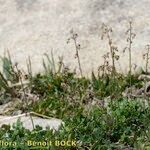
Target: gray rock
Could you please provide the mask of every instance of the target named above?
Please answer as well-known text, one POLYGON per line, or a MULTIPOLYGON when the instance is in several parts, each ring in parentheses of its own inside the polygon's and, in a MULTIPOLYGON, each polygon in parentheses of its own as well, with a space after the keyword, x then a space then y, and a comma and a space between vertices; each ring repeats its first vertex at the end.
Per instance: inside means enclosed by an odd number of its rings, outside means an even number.
POLYGON ((13 116, 22 114, 22 111, 20 110, 15 110, 17 111, 13 111, 12 114, 13 116))
POLYGON ((22 106, 23 105, 21 100, 17 99, 11 99, 11 101, 9 101, 9 102, 2 105, 0 105, 0 115, 9 115, 13 114, 14 111, 16 111, 16 107, 22 106))
POLYGON ((138 78, 139 80, 150 81, 150 75, 141 74, 138 78))
POLYGON ((27 114, 20 114, 22 115, 12 116, 0 116, 0 128, 3 124, 10 125, 12 126, 15 122, 16 123, 19 118, 20 120, 23 124, 23 127, 27 128, 25 129, 33 130, 33 124, 34 124, 34 128, 36 125, 43 127, 43 129, 47 129, 45 128, 48 127, 54 130, 58 130, 61 125, 62 124, 63 124, 62 120, 54 118, 47 119, 36 116, 32 116, 33 123, 32 125, 32 123, 31 118, 29 114, 25 115, 27 114))
POLYGON ((117 62, 117 67, 120 72, 128 72, 128 54, 122 54, 122 50, 126 45, 126 37, 125 32, 128 27, 128 20, 133 20, 134 31, 137 35, 135 40, 133 41, 132 58, 132 63, 138 66, 143 66, 142 56, 145 45, 149 43, 150 29, 150 0, 139 0, 141 1, 133 0, 91 0, 43 0, 0 0, 0 55, 3 56, 4 50, 8 49, 13 58, 13 62, 19 62, 21 68, 26 69, 26 60, 30 54, 32 61, 32 66, 33 72, 39 72, 42 68, 41 59, 46 51, 49 55, 52 48, 56 59, 59 56, 63 55, 65 64, 73 68, 78 66, 77 62, 74 58, 75 52, 74 44, 66 44, 67 39, 70 37, 70 30, 73 28, 79 35, 79 41, 81 45, 80 56, 84 74, 89 74, 92 69, 96 70, 98 66, 103 64, 102 55, 108 51, 106 43, 100 40, 100 27, 103 22, 113 27, 114 31, 113 35, 114 43, 117 44, 120 51, 120 66, 117 62))

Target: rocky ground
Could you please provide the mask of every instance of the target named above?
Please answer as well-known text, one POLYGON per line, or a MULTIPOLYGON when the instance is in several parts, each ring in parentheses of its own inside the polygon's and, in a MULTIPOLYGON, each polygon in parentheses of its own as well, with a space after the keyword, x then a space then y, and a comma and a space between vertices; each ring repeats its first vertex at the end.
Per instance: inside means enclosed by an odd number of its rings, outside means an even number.
MULTIPOLYGON (((63 0, 12 0, 10 1, 0 0, 0 56, 4 56, 6 50, 9 50, 11 57, 12 55, 13 62, 18 62, 23 69, 27 71, 26 61, 29 55, 31 57, 32 67, 32 71, 36 73, 42 70, 42 65, 41 61, 45 53, 51 54, 51 50, 56 60, 59 56, 63 56, 65 64, 72 68, 78 68, 77 60, 74 58, 75 54, 75 45, 71 42, 67 45, 67 40, 70 36, 70 30, 73 29, 79 36, 77 40, 81 46, 80 52, 81 64, 84 75, 89 75, 92 69, 97 70, 98 66, 103 63, 102 55, 108 52, 107 40, 101 41, 101 25, 104 23, 112 27, 113 31, 112 35, 114 44, 118 46, 119 54, 120 58, 116 65, 119 71, 126 73, 128 70, 128 53, 123 53, 123 49, 127 46, 126 38, 127 39, 125 32, 127 31, 129 25, 128 22, 129 20, 133 21, 133 32, 136 36, 133 42, 132 51, 132 67, 137 66, 137 68, 142 66, 145 70, 145 62, 142 56, 146 52, 145 45, 149 44, 150 28, 150 12, 149 8, 150 2, 149 0, 143 0, 139 1, 135 0, 93 0, 69 0, 71 1, 63 0)), ((20 98, 11 99, 8 94, 7 99, 3 99, 3 93, 0 93, 0 114, 3 123, 5 119, 5 115, 10 116, 16 116, 24 113, 23 109, 25 104, 22 100, 21 96, 23 91, 20 91, 20 98)), ((132 87, 126 89, 123 93, 124 97, 134 98, 137 97, 144 100, 150 96, 150 76, 145 75, 141 75, 138 80, 143 80, 143 87, 139 89, 132 87)), ((29 100, 37 100, 39 98, 29 92, 27 96, 29 100)), ((94 100, 90 105, 97 105, 98 101, 94 100)), ((87 106, 88 109, 91 106, 87 106)), ((16 121, 15 117, 15 120, 10 122, 16 121)))
MULTIPOLYGON (((41 115, 43 114, 38 114, 30 111, 29 109, 28 111, 26 106, 31 104, 38 100, 38 95, 34 95, 34 94, 29 92, 31 91, 27 89, 26 92, 26 97, 28 101, 26 103, 23 99, 24 93, 20 92, 23 90, 20 88, 21 83, 18 83, 10 86, 15 86, 16 90, 17 91, 21 91, 17 93, 16 98, 12 98, 7 95, 4 99, 4 94, 5 93, 1 92, 0 103, 1 101, 0 110, 0 127, 5 121, 5 124, 13 124, 17 119, 21 117, 21 119, 25 127, 29 129, 32 129, 32 124, 28 122, 31 121, 30 114, 26 112, 31 112, 31 115, 35 116, 37 117, 33 117, 34 119, 35 124, 40 124, 44 128, 49 125, 50 125, 51 128, 55 127, 57 129, 60 125, 62 122, 63 121, 53 118, 53 119, 46 116, 41 115), (43 122, 43 124, 39 123, 42 122, 43 122), (26 113, 28 114, 26 117, 26 113)), ((127 88, 126 89, 122 94, 123 98, 124 97, 138 100, 148 106, 150 93, 150 75, 146 75, 142 74, 143 75, 139 75, 138 79, 142 81, 143 81, 143 86, 140 88, 138 88, 134 86, 127 88)), ((88 102, 86 106, 85 104, 85 110, 89 110, 93 107, 90 106, 97 105, 104 107, 102 106, 107 106, 110 100, 110 97, 107 97, 102 100, 97 99, 93 99, 93 100, 88 102)), ((24 87, 29 82, 27 81, 24 82, 24 87)))
POLYGON ((73 28, 79 35, 79 41, 81 45, 80 56, 81 54, 81 64, 84 66, 83 71, 86 76, 92 69, 96 70, 99 65, 104 61, 101 58, 103 54, 107 52, 108 47, 106 42, 101 41, 100 36, 101 33, 100 28, 102 23, 106 23, 114 29, 113 39, 119 49, 121 58, 118 65, 118 69, 122 72, 127 72, 128 68, 128 53, 123 54, 122 52, 127 43, 126 42, 126 37, 125 33, 128 27, 128 21, 133 19, 133 27, 136 37, 133 44, 132 59, 132 63, 144 67, 145 62, 143 61, 142 56, 145 51, 144 49, 145 45, 149 43, 150 29, 150 12, 149 8, 150 2, 149 0, 109 0, 69 0, 30 0, 12 0, 10 1, 0 0, 0 36, 1 34, 0 43, 0 55, 3 56, 6 49, 10 51, 14 61, 17 61, 24 70, 26 70, 26 60, 30 54, 32 59, 33 69, 34 72, 38 72, 42 70, 41 59, 45 52, 49 54, 52 49, 56 58, 63 55, 65 63, 73 68, 78 66, 74 58, 75 52, 73 43, 65 44, 70 35, 69 31, 73 28))

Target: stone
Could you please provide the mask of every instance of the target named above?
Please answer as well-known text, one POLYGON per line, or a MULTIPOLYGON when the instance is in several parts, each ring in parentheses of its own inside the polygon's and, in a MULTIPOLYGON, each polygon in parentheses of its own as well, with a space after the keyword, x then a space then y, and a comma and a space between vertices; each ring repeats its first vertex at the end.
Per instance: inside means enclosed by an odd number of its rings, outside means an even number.
POLYGON ((63 124, 62 120, 54 118, 50 118, 48 119, 42 118, 38 116, 36 116, 29 113, 25 114, 22 114, 14 116, 0 116, 0 127, 5 124, 6 125, 11 125, 11 126, 16 123, 19 118, 20 120, 23 124, 23 127, 27 128, 25 129, 33 130, 33 126, 32 124, 31 118, 32 116, 33 123, 35 128, 36 125, 40 126, 44 129, 46 129, 48 127, 51 129, 55 130, 53 131, 60 129, 58 128, 62 125, 60 124, 63 124), (29 116, 31 115, 31 117, 29 116))
POLYGON ((150 81, 150 75, 141 74, 138 78, 139 80, 150 81))
POLYGON ((12 100, 2 105, 0 105, 0 115, 9 115, 13 114, 14 111, 16 111, 16 107, 22 106, 23 104, 21 100, 17 99, 12 99, 12 100))
POLYGON ((120 57, 119 63, 117 62, 117 67, 120 72, 128 72, 128 53, 123 54, 122 51, 127 45, 126 38, 127 38, 125 33, 128 27, 128 21, 133 20, 133 32, 137 34, 136 38, 133 40, 132 53, 132 65, 136 64, 137 68, 140 66, 144 67, 145 62, 142 57, 145 52, 144 49, 145 45, 149 43, 150 31, 150 1, 148 0, 109 0, 68 0, 20 0, 0 0, 0 55, 3 56, 5 50, 9 49, 13 62, 18 62, 20 67, 27 71, 26 61, 29 55, 31 58, 33 74, 42 71, 43 67, 41 61, 45 53, 51 54, 51 50, 53 49, 54 57, 57 61, 58 56, 63 56, 65 64, 73 69, 78 67, 77 59, 74 59, 75 51, 74 43, 67 44, 67 40, 70 36, 70 30, 73 28, 75 32, 79 34, 78 42, 81 46, 80 55, 84 75, 90 74, 92 69, 95 71, 103 62, 102 56, 109 51, 106 41, 101 41, 100 37, 101 35, 101 25, 104 23, 112 27, 114 32, 112 36, 115 45, 118 45, 120 57))

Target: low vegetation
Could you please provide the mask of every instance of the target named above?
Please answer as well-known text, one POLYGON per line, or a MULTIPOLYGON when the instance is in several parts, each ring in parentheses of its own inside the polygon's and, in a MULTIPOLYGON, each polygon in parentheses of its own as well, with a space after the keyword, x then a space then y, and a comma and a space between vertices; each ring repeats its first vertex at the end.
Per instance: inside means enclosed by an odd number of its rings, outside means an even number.
MULTIPOLYGON (((141 96, 136 95, 133 90, 140 91, 147 81, 139 80, 139 74, 132 74, 131 57, 133 33, 129 33, 132 27, 130 22, 130 28, 128 31, 130 37, 128 49, 129 51, 129 73, 125 75, 118 73, 115 66, 115 61, 119 61, 119 57, 117 54, 117 48, 113 46, 112 40, 110 36, 111 29, 104 25, 103 28, 103 33, 107 36, 110 50, 107 54, 103 56, 104 64, 99 67, 97 74, 93 72, 91 74, 91 78, 85 78, 83 75, 82 68, 80 62, 79 52, 80 48, 77 42, 77 35, 72 31, 72 39, 75 44, 76 56, 78 58, 80 77, 64 65, 62 58, 61 57, 58 66, 53 57, 53 53, 51 58, 45 53, 46 61, 44 58, 43 61, 44 73, 40 73, 34 76, 32 74, 31 60, 29 59, 27 66, 28 66, 28 74, 24 74, 18 67, 18 65, 12 63, 10 56, 2 58, 3 64, 3 73, 0 73, 0 85, 1 99, 12 99, 21 98, 22 100, 22 105, 16 108, 23 111, 21 112, 28 112, 32 111, 44 115, 51 117, 55 117, 63 120, 64 123, 57 132, 48 128, 43 130, 40 125, 35 127, 32 131, 25 129, 19 119, 12 127, 8 125, 2 125, 0 132, 0 145, 2 150, 22 149, 20 150, 34 149, 67 150, 75 150, 79 149, 84 150, 150 150, 150 116, 149 95, 148 97, 149 90, 148 88, 139 95, 141 96), (26 142, 30 140, 35 142, 44 141, 50 144, 40 147, 41 142, 37 144, 36 147, 30 146, 26 142), (1 144, 3 140, 8 142, 12 142, 8 147, 1 144), (72 145, 64 144, 64 141, 72 141, 72 145), (109 64, 109 52, 112 64, 109 64), (28 97, 33 94, 36 98, 28 97), (56 141, 63 141, 60 145, 56 141), (24 81, 29 81, 25 83, 24 81)), ((146 63, 146 74, 148 74, 148 51, 145 55, 146 63)), ((6 103, 2 100, 1 104, 6 103)))

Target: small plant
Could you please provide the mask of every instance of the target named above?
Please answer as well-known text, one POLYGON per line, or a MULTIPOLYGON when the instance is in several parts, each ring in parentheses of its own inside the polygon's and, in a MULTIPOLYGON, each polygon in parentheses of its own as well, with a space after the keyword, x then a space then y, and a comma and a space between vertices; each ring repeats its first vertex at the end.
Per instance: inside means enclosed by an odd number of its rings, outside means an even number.
POLYGON ((146 61, 145 70, 146 75, 148 72, 148 68, 150 56, 149 57, 150 53, 150 45, 148 45, 150 44, 146 45, 146 51, 148 51, 144 54, 143 55, 143 59, 146 61))
POLYGON ((103 60, 104 58, 103 65, 99 66, 98 71, 98 75, 100 78, 101 74, 103 78, 104 77, 112 72, 112 68, 109 63, 109 59, 108 61, 109 57, 109 51, 108 53, 103 55, 103 60))
POLYGON ((33 76, 32 69, 31 59, 30 56, 29 56, 27 61, 26 61, 28 73, 29 79, 32 79, 33 76))
POLYGON ((55 62, 53 54, 53 51, 51 51, 51 59, 47 53, 44 54, 45 58, 46 56, 46 63, 44 57, 43 59, 43 66, 46 74, 56 74, 56 69, 55 62), (48 60, 48 64, 47 62, 48 60))
MULTIPOLYGON (((129 27, 125 34, 127 35, 127 40, 128 46, 124 48, 126 49, 123 50, 124 53, 127 49, 128 50, 129 58, 129 72, 128 73, 130 77, 131 77, 132 73, 132 53, 131 55, 132 49, 133 41, 136 35, 133 31, 132 21, 129 21, 129 27)), ((131 84, 131 78, 130 79, 130 86, 131 84)))
POLYGON ((71 40, 73 40, 75 47, 76 53, 75 54, 75 58, 77 58, 79 67, 79 69, 81 77, 83 77, 83 73, 81 65, 79 53, 80 49, 81 49, 80 44, 77 43, 78 34, 76 33, 74 33, 73 28, 70 32, 71 34, 71 36, 67 41, 68 44, 70 41, 71 40))
MULTIPOLYGON (((26 107, 24 109, 28 111, 29 113, 30 111, 30 109, 28 103, 28 99, 27 98, 25 89, 23 83, 22 74, 19 69, 18 66, 17 62, 15 65, 15 67, 17 72, 19 72, 19 80, 21 84, 21 88, 23 92, 23 97, 22 101, 23 99, 22 103, 22 107, 26 107)), ((31 115, 29 115, 32 123, 33 128, 34 130, 34 123, 31 115)))
POLYGON ((6 51, 4 57, 1 57, 1 58, 3 65, 3 74, 6 80, 12 83, 17 83, 19 81, 18 72, 16 72, 15 67, 15 66, 12 62, 11 57, 9 51, 6 51))
POLYGON ((104 24, 103 23, 101 28, 102 30, 102 34, 101 39, 103 40, 105 36, 107 38, 110 52, 108 54, 112 55, 111 56, 112 66, 112 74, 114 75, 116 71, 115 63, 116 62, 114 61, 119 59, 119 55, 118 55, 115 53, 119 51, 118 50, 117 46, 115 46, 112 40, 111 35, 113 31, 112 28, 104 24))
POLYGON ((0 57, 2 61, 3 65, 2 70, 3 68, 3 72, 0 72, 0 87, 1 85, 0 89, 2 89, 6 92, 4 93, 8 93, 12 96, 10 97, 15 97, 15 90, 12 86, 11 88, 11 85, 18 82, 19 80, 19 73, 21 72, 17 72, 15 69, 15 65, 12 62, 9 52, 8 50, 6 53, 5 51, 5 55, 4 57, 0 57))
MULTIPOLYGON (((105 85, 109 86, 105 88, 108 88, 110 92, 111 91, 112 95, 111 93, 111 98, 116 96, 115 95, 116 91, 118 91, 118 74, 116 70, 116 67, 115 62, 119 60, 119 55, 117 54, 118 50, 117 46, 115 46, 113 41, 112 38, 112 32, 113 32, 112 28, 104 24, 103 24, 101 28, 102 30, 102 34, 101 39, 103 40, 106 36, 107 42, 108 40, 109 52, 103 56, 104 60, 104 62, 102 66, 100 66, 99 70, 102 70, 103 73, 101 74, 105 74, 105 81, 107 84, 105 85), (109 62, 109 58, 111 58, 112 63, 111 64, 110 66, 109 62), (111 73, 111 77, 110 75, 111 73)), ((103 78, 102 79, 103 81, 103 78)))
POLYGON ((9 86, 6 79, 5 78, 1 72, 0 73, 0 90, 2 90, 2 88, 6 90, 7 92, 9 88, 9 86))

